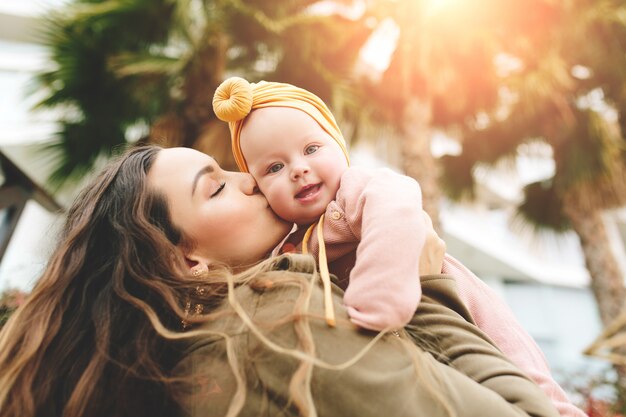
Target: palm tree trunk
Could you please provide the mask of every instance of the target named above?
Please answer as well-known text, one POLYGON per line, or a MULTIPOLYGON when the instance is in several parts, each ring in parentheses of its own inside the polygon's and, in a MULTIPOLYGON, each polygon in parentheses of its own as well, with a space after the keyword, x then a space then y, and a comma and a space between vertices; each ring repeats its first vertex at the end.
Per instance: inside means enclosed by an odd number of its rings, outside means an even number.
POLYGON ((563 208, 571 222, 573 228, 579 237, 584 254, 586 266, 591 276, 591 288, 596 300, 602 322, 605 327, 624 309, 626 294, 623 277, 610 245, 606 227, 599 210, 590 212, 576 208, 572 203, 563 208))
POLYGON ((183 115, 193 129, 193 133, 188 139, 188 146, 193 145, 204 125, 213 118, 211 108, 211 104, 214 91, 221 82, 226 68, 227 61, 228 39, 227 35, 212 28, 208 28, 206 37, 205 44, 196 51, 194 59, 187 70, 184 84, 185 100, 183 104, 183 115))
POLYGON ((438 182, 440 173, 439 167, 431 152, 431 130, 432 112, 430 100, 411 97, 405 107, 402 130, 401 145, 403 158, 402 163, 405 174, 415 179, 419 182, 422 192, 424 210, 430 215, 436 232, 441 233, 439 214, 439 206, 441 195, 438 182))
MULTIPOLYGON (((565 206, 565 211, 570 219, 573 228, 578 235, 584 252, 586 266, 591 276, 591 287, 594 294, 604 328, 612 323, 624 309, 626 298, 626 290, 624 284, 624 280, 610 245, 605 224, 599 210, 588 211, 565 206)), ((617 374, 616 391, 617 399, 615 404, 626 404, 626 391, 619 388, 626 386, 626 367, 615 363, 613 367, 617 374)), ((614 353, 626 355, 626 346, 615 349, 614 353)))
POLYGON ((224 151, 230 151, 230 141, 223 139, 228 137, 227 125, 221 122, 215 123, 216 119, 211 110, 212 94, 223 79, 227 61, 228 38, 224 33, 213 30, 207 35, 206 42, 195 54, 193 59, 185 71, 183 90, 184 101, 178 103, 168 112, 164 114, 153 124, 149 137, 149 141, 165 147, 182 146, 191 147, 219 158, 221 164, 228 169, 236 165, 228 163, 233 158, 224 151), (214 134, 216 130, 220 135, 214 134))

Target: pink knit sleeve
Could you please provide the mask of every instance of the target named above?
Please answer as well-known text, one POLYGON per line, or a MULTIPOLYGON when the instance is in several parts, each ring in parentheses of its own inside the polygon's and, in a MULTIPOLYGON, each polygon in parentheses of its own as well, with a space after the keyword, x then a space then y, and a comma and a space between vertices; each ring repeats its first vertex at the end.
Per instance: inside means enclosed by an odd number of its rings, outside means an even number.
POLYGON ((553 378, 544 355, 534 340, 521 325, 503 299, 461 263, 450 255, 446 255, 442 272, 451 275, 455 278, 460 296, 470 312, 477 326, 489 336, 500 350, 548 395, 559 412, 561 416, 572 417, 586 417, 585 413, 570 402, 563 390, 553 378))
POLYGON ((350 274, 350 280, 344 296, 344 301, 352 322, 361 327, 373 330, 394 329, 403 327, 413 317, 421 296, 419 277, 419 256, 423 248, 425 237, 420 188, 416 181, 387 169, 367 170, 352 168, 342 177, 341 187, 337 195, 337 203, 344 208, 345 218, 359 242, 357 249, 356 263, 350 274))

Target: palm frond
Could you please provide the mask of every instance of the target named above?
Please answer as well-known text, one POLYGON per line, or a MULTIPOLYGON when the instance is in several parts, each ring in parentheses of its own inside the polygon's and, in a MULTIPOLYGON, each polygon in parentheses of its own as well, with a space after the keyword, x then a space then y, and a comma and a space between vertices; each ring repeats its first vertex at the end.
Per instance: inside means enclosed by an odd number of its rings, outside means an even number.
POLYGON ((326 17, 311 14, 306 12, 289 14, 278 18, 271 17, 261 9, 249 5, 240 0, 228 0, 229 5, 238 12, 252 18, 263 28, 270 33, 277 35, 281 34, 286 30, 299 25, 323 21, 326 17))
POLYGON ((112 45, 117 45, 118 49, 126 48, 144 44, 162 42, 166 40, 171 27, 170 25, 174 6, 173 2, 168 0, 108 0, 94 3, 79 0, 69 6, 65 13, 65 20, 80 26, 90 33, 101 33, 106 35, 112 45))
MULTIPOLYGON (((599 206, 606 205, 611 206, 626 199, 626 185, 623 180, 625 167, 623 158, 624 152, 623 141, 616 127, 602 115, 592 110, 577 111, 577 123, 565 137, 560 147, 555 150, 555 156, 557 165, 558 179, 557 185, 564 193, 579 187, 584 187, 588 193, 586 200, 595 200, 599 206)), ((587 202, 586 206, 593 205, 587 202)))
POLYGON ((557 189, 555 188, 553 179, 543 180, 526 185, 523 190, 524 196, 523 202, 518 207, 513 221, 514 227, 520 228, 524 225, 530 225, 537 231, 550 230, 558 232, 562 232, 570 230, 571 226, 568 219, 563 210, 563 200, 557 189))
POLYGON ((592 344, 587 347, 584 352, 587 355, 593 356, 605 359, 614 364, 622 366, 626 366, 626 356, 623 349, 626 344, 626 311, 622 313, 606 326, 600 335, 594 340, 592 344))
POLYGON ((470 158, 464 153, 458 156, 446 155, 439 159, 443 172, 439 182, 445 194, 450 198, 456 201, 465 199, 474 200, 476 193, 475 186, 476 186, 473 172, 475 161, 470 158))
POLYGON ((186 63, 178 57, 173 57, 161 55, 154 55, 149 53, 141 52, 139 53, 127 53, 115 55, 108 60, 109 67, 114 74, 118 77, 138 76, 161 75, 166 75, 171 76, 181 71, 186 63))
POLYGON ((63 123, 61 129, 56 136, 56 139, 41 146, 40 155, 53 163, 54 169, 48 180, 49 185, 56 190, 67 184, 76 183, 82 179, 91 169, 97 158, 103 155, 108 155, 117 147, 126 143, 124 133, 112 125, 108 131, 101 130, 99 135, 94 138, 93 133, 96 129, 87 122, 80 122, 76 123, 63 123))

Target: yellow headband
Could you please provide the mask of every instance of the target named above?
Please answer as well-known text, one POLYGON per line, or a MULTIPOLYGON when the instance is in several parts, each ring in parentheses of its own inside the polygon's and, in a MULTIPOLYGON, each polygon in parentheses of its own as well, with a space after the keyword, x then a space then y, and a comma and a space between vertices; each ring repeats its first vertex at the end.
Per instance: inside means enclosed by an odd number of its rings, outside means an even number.
POLYGON ((298 109, 308 114, 339 144, 349 164, 349 159, 345 141, 332 114, 323 101, 315 95, 305 90, 286 83, 268 82, 250 83, 243 78, 233 77, 226 80, 217 88, 213 100, 213 109, 218 118, 229 123, 231 135, 232 151, 236 162, 241 172, 248 172, 247 164, 241 150, 240 141, 241 131, 246 118, 252 110, 268 107, 286 107, 298 109))

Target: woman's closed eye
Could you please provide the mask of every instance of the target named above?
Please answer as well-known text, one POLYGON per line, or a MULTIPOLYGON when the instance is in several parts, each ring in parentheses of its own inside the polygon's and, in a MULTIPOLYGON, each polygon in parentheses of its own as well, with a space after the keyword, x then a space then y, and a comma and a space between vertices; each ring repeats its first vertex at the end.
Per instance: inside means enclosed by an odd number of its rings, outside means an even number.
POLYGON ((216 197, 224 188, 225 186, 225 182, 221 182, 218 187, 210 196, 210 198, 216 197))

